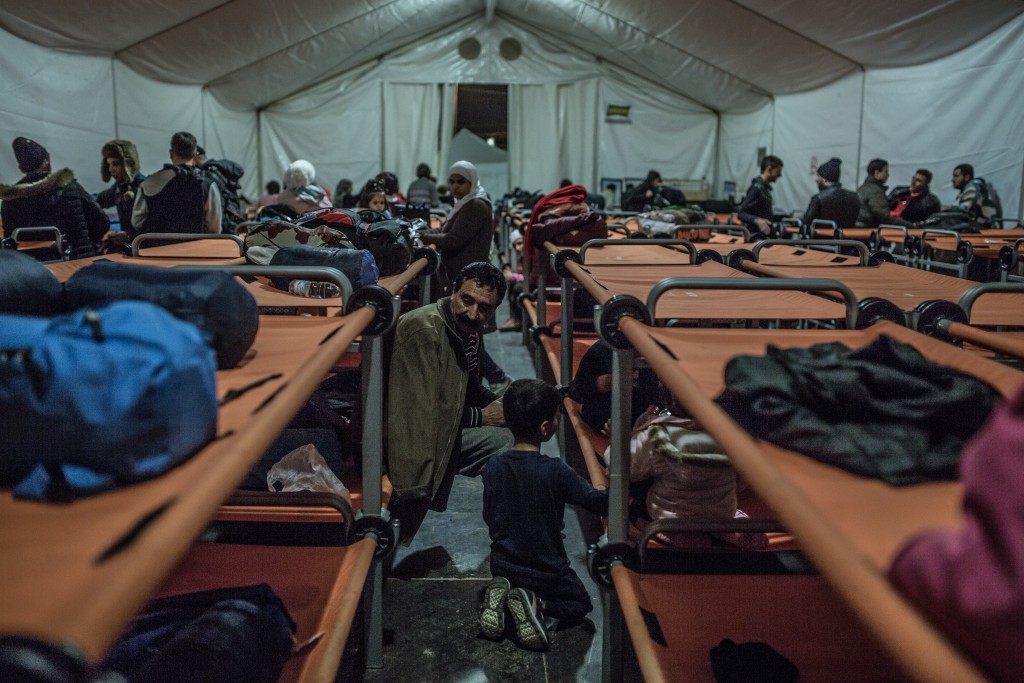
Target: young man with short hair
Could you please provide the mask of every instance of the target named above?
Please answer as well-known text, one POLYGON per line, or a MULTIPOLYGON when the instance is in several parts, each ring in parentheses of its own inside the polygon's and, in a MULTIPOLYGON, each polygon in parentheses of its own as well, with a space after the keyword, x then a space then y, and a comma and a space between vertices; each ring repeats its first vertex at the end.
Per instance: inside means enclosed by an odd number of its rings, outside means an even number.
POLYGON ((934 175, 927 169, 922 168, 916 170, 913 175, 909 186, 902 186, 894 188, 888 195, 888 199, 891 215, 911 222, 921 222, 941 210, 941 203, 937 196, 930 192, 930 184, 934 175))
POLYGON ((769 236, 772 230, 773 216, 773 208, 772 185, 782 176, 783 162, 779 157, 772 155, 766 155, 762 160, 760 166, 760 175, 753 179, 749 188, 737 211, 737 216, 746 225, 755 239, 769 236))
POLYGON ((963 163, 955 166, 952 177, 952 185, 958 192, 955 204, 969 214, 972 222, 981 227, 987 227, 992 224, 993 220, 1002 217, 1001 202, 993 186, 983 178, 975 176, 975 171, 972 165, 967 163, 963 163))

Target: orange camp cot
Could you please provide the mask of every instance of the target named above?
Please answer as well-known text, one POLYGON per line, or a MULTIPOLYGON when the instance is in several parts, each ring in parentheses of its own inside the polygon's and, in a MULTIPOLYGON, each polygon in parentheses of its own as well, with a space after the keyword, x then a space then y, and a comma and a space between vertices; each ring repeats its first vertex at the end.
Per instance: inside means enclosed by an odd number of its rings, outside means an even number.
POLYGON ((961 277, 967 277, 969 269, 979 279, 989 279, 995 272, 1002 247, 1012 244, 1017 238, 1024 237, 1024 230, 985 230, 978 233, 963 233, 952 230, 937 229, 911 230, 905 236, 904 247, 908 265, 927 270, 949 270, 961 277))
MULTIPOLYGON (((688 246, 684 241, 678 246, 689 250, 690 263, 677 264, 681 256, 673 254, 659 264, 612 261, 615 265, 604 265, 610 253, 624 251, 627 247, 650 250, 649 245, 603 244, 587 243, 577 252, 548 245, 558 274, 562 277, 562 299, 560 329, 562 348, 561 366, 564 372, 572 364, 568 354, 572 344, 573 325, 569 307, 564 302, 572 302, 574 282, 580 284, 600 305, 617 296, 629 295, 643 302, 660 281, 670 276, 688 277, 695 282, 699 279, 757 280, 744 273, 712 260, 694 264, 698 250, 691 242, 688 246)), ((714 289, 695 284, 693 291, 672 292, 660 304, 657 314, 658 319, 696 322, 737 321, 821 320, 831 322, 845 319, 848 327, 856 325, 856 311, 799 290, 814 289, 814 283, 803 282, 786 291, 767 297, 735 291, 714 289)), ((853 297, 853 293, 840 284, 844 296, 853 297)))
MULTIPOLYGON (((186 463, 155 479, 57 506, 15 499, 9 491, 0 493, 0 543, 4 550, 0 565, 0 633, 4 638, 21 637, 35 639, 79 653, 85 663, 96 664, 124 627, 158 590, 162 584, 175 586, 176 568, 184 557, 186 569, 195 556, 229 550, 194 543, 211 518, 356 338, 367 333, 377 314, 373 306, 363 304, 341 317, 261 316, 257 339, 239 367, 217 372, 218 393, 222 397, 217 437, 186 463)), ((318 580, 303 576, 304 563, 295 563, 287 574, 265 576, 305 627, 324 629, 325 635, 288 665, 297 680, 323 680, 325 671, 338 668, 340 647, 344 642, 378 541, 369 533, 350 545, 315 550, 318 580), (328 574, 337 580, 320 582, 328 574), (290 585, 306 586, 296 592, 290 585)), ((215 586, 238 578, 201 574, 202 579, 215 586)))
POLYGON ((1010 244, 1001 247, 999 255, 1000 279, 1005 282, 1019 282, 1024 281, 1024 274, 1021 273, 1021 260, 1020 255, 1022 247, 1024 247, 1024 237, 1016 239, 1010 244))
MULTIPOLYGON (((47 268, 63 283, 79 270, 99 260, 136 265, 163 267, 197 267, 227 270, 239 276, 242 283, 262 308, 301 309, 305 312, 318 311, 323 314, 329 309, 340 309, 352 291, 351 283, 337 269, 321 267, 264 266, 248 265, 244 255, 244 244, 239 237, 232 235, 182 233, 178 234, 147 234, 138 236, 132 243, 132 254, 113 253, 69 261, 64 261, 47 264, 47 268), (292 274, 297 277, 312 276, 337 284, 342 294, 337 297, 317 299, 296 295, 273 287, 268 278, 292 274), (173 243, 142 249, 143 244, 154 238, 173 243)), ((421 277, 420 290, 422 295, 430 291, 430 279, 439 267, 439 257, 433 249, 420 248, 415 251, 413 262, 401 273, 380 278, 377 284, 396 293, 412 280, 407 274, 417 274, 421 277)))
POLYGON ((859 300, 860 326, 867 326, 878 320, 888 320, 909 326, 926 334, 967 341, 985 348, 1019 357, 1024 351, 1019 333, 1000 331, 997 335, 979 327, 1024 327, 1024 286, 1019 283, 988 283, 984 284, 887 262, 870 265, 839 268, 813 264, 804 265, 795 260, 780 264, 762 263, 760 257, 773 251, 758 245, 753 252, 754 259, 744 260, 740 264, 744 270, 764 276, 788 278, 812 278, 831 277, 849 286, 859 300))
MULTIPOLYGON (((860 348, 884 334, 913 346, 934 362, 977 376, 1007 396, 1024 383, 1024 374, 887 321, 863 330, 826 330, 704 329, 652 327, 650 310, 621 299, 607 302, 600 316, 616 322, 597 329, 616 348, 613 390, 619 398, 613 407, 608 540, 592 557, 591 572, 612 584, 646 681, 710 680, 707 650, 724 638, 766 641, 797 664, 803 680, 890 680, 953 681, 984 680, 975 667, 888 583, 885 573, 895 553, 915 534, 925 529, 955 528, 961 520, 959 482, 936 482, 900 487, 847 473, 782 448, 753 440, 711 400, 724 388, 724 365, 736 355, 763 354, 769 345, 785 348, 837 341, 860 348), (696 418, 723 448, 744 480, 794 536, 821 576, 729 576, 648 574, 636 562, 636 554, 627 541, 625 511, 628 491, 628 409, 634 349, 642 355, 691 417, 696 418)), ((673 284, 686 290, 693 282, 681 280, 673 284)))
MULTIPOLYGON (((354 293, 344 276, 330 268, 325 277, 336 277, 345 290, 346 314, 332 317, 261 316, 258 336, 242 367, 219 372, 217 381, 245 394, 246 401, 228 402, 219 417, 221 437, 181 469, 141 486, 173 488, 172 500, 177 500, 180 488, 192 486, 195 477, 204 475, 201 463, 225 457, 223 444, 238 441, 246 447, 235 454, 229 480, 218 483, 216 503, 232 495, 227 505, 187 518, 188 526, 169 526, 159 534, 175 534, 170 556, 146 560, 161 560, 152 571, 143 565, 137 586, 131 583, 95 607, 111 613, 113 636, 147 597, 228 585, 246 579, 233 570, 244 565, 253 579, 268 582, 283 598, 300 629, 307 628, 307 635, 324 634, 287 664, 281 680, 322 680, 334 677, 360 599, 364 600, 363 636, 368 666, 381 666, 383 633, 381 599, 383 576, 380 560, 393 550, 397 532, 388 519, 389 482, 382 474, 383 413, 383 356, 380 335, 386 333, 398 313, 397 293, 437 260, 422 255, 402 273, 382 279, 380 285, 362 288, 354 293), (345 478, 352 495, 352 508, 335 496, 273 493, 270 499, 253 492, 231 492, 323 378, 350 355, 363 356, 363 435, 361 476, 345 478), (258 539, 265 523, 319 524, 327 528, 328 547, 280 544, 273 547, 222 543, 189 544, 208 519, 249 523, 258 539), (266 431, 266 416, 279 412, 281 417, 270 423, 278 431, 266 431), (182 554, 181 545, 188 551, 180 567, 167 576, 182 554), (184 468, 199 468, 189 478, 178 481, 184 468), (248 407, 251 412, 235 416, 236 406, 248 407), (255 425, 258 442, 246 434, 255 425), (369 573, 370 591, 362 591, 369 573), (153 589, 167 575, 166 584, 153 589)), ((157 494, 134 487, 109 494, 118 498, 117 505, 103 505, 92 519, 93 498, 75 504, 88 513, 89 528, 116 527, 123 496, 136 508, 157 494)), ((112 642, 110 633, 98 631, 80 644, 77 631, 59 639, 42 629, 38 637, 79 647, 93 663, 112 642)), ((124 257, 126 261, 192 267, 218 258, 201 258, 189 242, 190 257, 145 258, 124 257)), ((0 538, 19 525, 25 504, 6 496, 14 514, 4 514, 0 538)), ((16 552, 5 557, 16 576, 6 583, 19 586, 29 580, 16 552)), ((9 625, 0 620, 0 635, 35 633, 39 625, 9 625)), ((55 610, 80 604, 95 609, 88 595, 65 595, 55 610)), ((114 572, 103 572, 101 578, 83 577, 91 585, 136 569, 128 562, 114 572)), ((62 523, 67 517, 46 516, 46 524, 62 523)), ((259 267, 225 265, 208 267, 243 270, 259 267)), ((172 252, 182 245, 172 244, 152 249, 172 252)), ((49 536, 34 553, 47 554, 49 536)), ((75 270, 60 270, 65 277, 75 270)))
POLYGON ((14 241, 17 251, 25 253, 45 263, 52 263, 67 260, 66 245, 62 234, 57 226, 39 226, 37 227, 17 228, 12 231, 10 239, 14 241))

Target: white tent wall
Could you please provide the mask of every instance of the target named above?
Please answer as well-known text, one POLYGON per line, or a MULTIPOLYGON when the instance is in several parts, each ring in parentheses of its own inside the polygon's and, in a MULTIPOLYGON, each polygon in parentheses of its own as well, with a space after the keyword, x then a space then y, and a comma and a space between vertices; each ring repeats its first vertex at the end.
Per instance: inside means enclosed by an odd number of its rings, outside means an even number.
MULTIPOLYGON (((121 63, 114 61, 115 100, 117 109, 117 137, 133 141, 139 153, 141 171, 147 175, 159 170, 170 161, 169 153, 171 136, 178 131, 187 131, 195 135, 200 145, 205 145, 203 126, 203 93, 200 87, 192 85, 176 85, 157 82, 140 75, 121 63)), ((101 153, 98 146, 94 152, 98 160, 101 153)), ((114 132, 111 125, 111 138, 114 132)))
POLYGON ((531 192, 537 191, 548 192, 557 187, 560 178, 558 169, 560 165, 553 152, 559 148, 559 122, 556 84, 510 85, 508 102, 509 152, 509 172, 511 184, 531 192))
POLYGON ((952 169, 959 163, 972 163, 977 174, 992 182, 1000 196, 1005 217, 1021 217, 1021 192, 1024 173, 1024 75, 1024 16, 1020 16, 985 39, 955 54, 920 66, 871 70, 866 75, 862 167, 873 157, 885 157, 891 164, 890 186, 907 185, 915 169, 925 167, 934 173, 931 188, 945 205, 953 203, 956 193, 951 184, 952 169))
POLYGON ((0 182, 13 183, 24 175, 19 170, 10 146, 15 137, 22 136, 35 140, 48 149, 54 169, 69 167, 87 190, 95 192, 102 189, 101 168, 101 146, 114 135, 113 83, 110 58, 71 54, 40 47, 0 30, 0 162, 0 182))
POLYGON ((236 111, 223 106, 216 98, 203 91, 203 122, 201 143, 204 147, 210 159, 227 158, 242 165, 245 172, 240 182, 242 186, 242 193, 249 200, 256 201, 263 192, 263 188, 258 179, 257 115, 255 111, 236 111))
POLYGON ((399 179, 400 189, 403 193, 415 176, 414 171, 418 163, 426 163, 440 180, 444 170, 438 142, 442 115, 442 99, 451 90, 432 83, 423 84, 383 83, 383 130, 387 132, 383 137, 383 168, 396 174, 399 179))
POLYGON ((653 87, 607 79, 601 81, 598 132, 598 162, 601 177, 628 178, 644 178, 650 169, 658 170, 663 178, 705 179, 713 181, 718 120, 716 115, 701 107, 653 87), (605 114, 609 105, 626 105, 630 107, 629 122, 607 121, 605 114))
MULTIPOLYGON (((814 181, 816 167, 834 157, 842 159, 841 182, 844 187, 855 190, 859 183, 859 161, 863 75, 856 74, 810 92, 776 97, 774 108, 774 134, 770 152, 780 157, 785 164, 783 176, 776 184, 775 205, 781 208, 802 213, 818 189, 814 181)), ((743 183, 740 192, 747 188, 743 183)))
POLYGON ((705 108, 602 61, 499 16, 489 23, 481 19, 460 22, 442 33, 265 108, 260 115, 263 177, 277 177, 289 159, 306 158, 316 166, 320 182, 328 184, 343 176, 361 182, 387 167, 397 173, 402 188, 412 180, 415 163, 438 155, 437 142, 419 134, 430 126, 418 127, 414 140, 403 140, 388 124, 392 116, 434 116, 420 109, 423 99, 401 104, 402 110, 380 115, 381 103, 387 104, 389 87, 413 84, 511 83, 509 99, 509 185, 551 191, 564 176, 595 188, 599 176, 625 177, 638 172, 641 176, 653 165, 668 177, 710 177, 713 173, 716 116, 705 108), (604 109, 606 103, 633 103, 633 124, 605 124, 604 109), (522 55, 512 62, 501 57, 498 46, 509 37, 522 45, 522 55), (480 55, 470 61, 459 56, 458 45, 471 36, 480 42, 480 55), (340 119, 359 119, 359 125, 337 125, 340 119), (403 162, 393 144, 405 146, 401 154, 413 163, 403 162), (384 89, 383 94, 369 95, 371 85, 384 89))
POLYGON ((196 85, 172 85, 143 77, 111 57, 76 54, 42 48, 0 30, 0 143, 7 151, 0 152, 0 179, 10 183, 22 177, 8 144, 18 135, 34 139, 49 150, 53 168, 70 167, 86 190, 96 193, 106 186, 101 177, 102 145, 113 137, 131 140, 139 151, 142 172, 151 173, 169 161, 168 151, 171 134, 181 129, 193 132, 212 156, 229 156, 249 168, 255 168, 255 148, 251 143, 256 130, 254 112, 231 112, 196 85))
POLYGON ((355 77, 347 81, 334 81, 322 85, 263 111, 260 117, 260 182, 264 183, 272 179, 280 180, 287 165, 296 159, 307 159, 317 170, 317 182, 333 191, 338 179, 345 177, 353 181, 356 194, 360 191, 362 183, 382 170, 383 124, 381 115, 382 85, 380 81, 355 77))
MULTIPOLYGON (((511 185, 552 187, 563 176, 592 186, 600 177, 639 177, 652 167, 669 177, 707 177, 719 195, 722 180, 734 180, 740 193, 756 170, 756 147, 764 146, 787 163, 775 197, 779 207, 801 212, 814 191, 813 166, 835 155, 843 159, 843 185, 857 187, 869 159, 882 155, 892 163, 892 184, 904 183, 915 168, 926 165, 935 173, 934 189, 945 203, 954 198, 948 179, 954 164, 967 160, 1000 191, 1006 215, 1021 216, 1024 168, 1024 109, 1019 105, 1024 77, 1024 5, 1011 0, 909 0, 905 4, 791 3, 746 0, 724 3, 653 0, 639 9, 626 3, 555 0, 492 3, 406 0, 355 7, 306 0, 283 16, 262 0, 258 6, 190 0, 171 6, 151 0, 132 0, 134 20, 111 32, 111 8, 73 8, 57 0, 36 0, 0 8, 0 144, 25 134, 49 148, 55 166, 70 166, 88 190, 101 190, 99 146, 117 136, 136 142, 145 172, 164 164, 170 133, 191 129, 212 155, 232 158, 245 166, 244 190, 253 196, 294 158, 309 157, 329 188, 342 175, 359 182, 385 167, 397 172, 404 187, 412 177, 411 160, 445 159, 448 139, 405 141, 387 129, 404 114, 386 105, 385 85, 507 83, 527 88, 551 85, 555 94, 537 107, 519 106, 510 144, 511 185), (223 33, 221 42, 207 39, 222 26, 245 27, 253 14, 261 18, 261 41, 241 29, 223 33), (631 104, 631 124, 606 123, 603 110, 609 104, 631 104), (742 25, 757 42, 722 41, 722 27, 742 25), (511 37, 523 47, 519 59, 504 59, 498 46, 511 37), (479 57, 461 58, 457 45, 469 37, 479 40, 479 57), (409 29, 413 15, 423 27, 409 29), (321 26, 307 17, 323 15, 321 26)), ((10 152, 0 154, 0 179, 8 182, 20 176, 10 152)), ((450 94, 442 94, 439 129, 452 120, 450 94)))
MULTIPOLYGON (((773 135, 774 107, 770 104, 749 113, 737 114, 721 113, 718 153, 717 182, 711 189, 712 196, 725 198, 724 183, 730 181, 734 183, 736 187, 734 195, 737 201, 741 201, 752 178, 760 172, 757 156, 758 149, 763 147, 768 155, 776 153, 772 146, 773 135)), ((796 170, 784 165, 784 174, 796 170)))
POLYGON ((558 157, 560 165, 558 169, 559 179, 566 178, 585 185, 594 192, 598 191, 599 174, 597 167, 597 112, 599 83, 598 79, 590 79, 580 82, 560 85, 558 89, 558 111, 561 147, 558 157), (581 112, 591 114, 581 116, 581 112))

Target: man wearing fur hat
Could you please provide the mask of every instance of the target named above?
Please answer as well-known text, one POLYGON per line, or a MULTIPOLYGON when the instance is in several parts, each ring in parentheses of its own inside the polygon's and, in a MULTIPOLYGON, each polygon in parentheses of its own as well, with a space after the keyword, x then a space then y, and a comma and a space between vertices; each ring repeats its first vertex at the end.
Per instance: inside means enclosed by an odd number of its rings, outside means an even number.
POLYGON ((104 182, 114 181, 114 184, 97 195, 97 202, 102 209, 116 207, 124 241, 133 239, 135 234, 131 224, 131 216, 136 192, 146 176, 139 171, 140 164, 137 149, 131 141, 114 139, 107 142, 102 149, 102 161, 101 172, 104 182))
POLYGON ((68 168, 52 171, 49 153, 40 143, 24 137, 18 137, 13 141, 12 146, 19 168, 25 174, 15 185, 0 185, 0 216, 3 222, 4 236, 8 237, 17 228, 44 226, 54 226, 60 229, 71 259, 95 255, 95 246, 106 232, 109 222, 90 194, 75 180, 74 173, 68 168))

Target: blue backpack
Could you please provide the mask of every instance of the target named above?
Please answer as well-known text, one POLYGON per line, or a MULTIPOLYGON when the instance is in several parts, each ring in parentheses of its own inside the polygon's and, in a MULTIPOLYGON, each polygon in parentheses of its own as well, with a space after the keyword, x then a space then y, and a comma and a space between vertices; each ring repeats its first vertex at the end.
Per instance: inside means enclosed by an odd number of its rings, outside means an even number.
POLYGON ((216 359, 208 340, 195 325, 179 320, 155 304, 124 300, 99 309, 85 309, 48 319, 0 314, 0 461, 0 486, 13 487, 16 496, 41 500, 65 500, 157 476, 189 457, 215 435, 217 418, 216 359))

